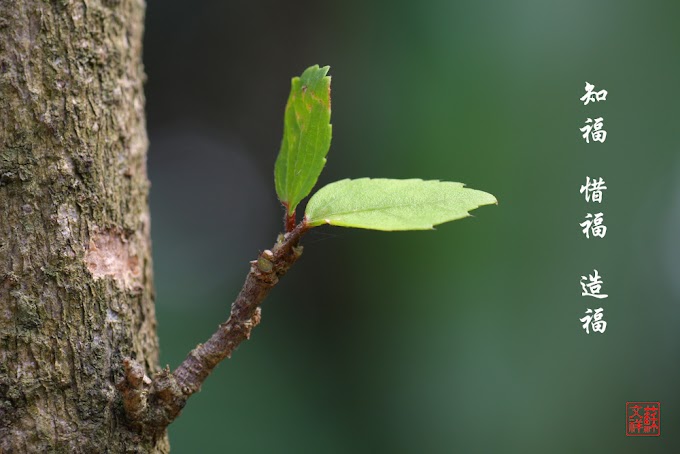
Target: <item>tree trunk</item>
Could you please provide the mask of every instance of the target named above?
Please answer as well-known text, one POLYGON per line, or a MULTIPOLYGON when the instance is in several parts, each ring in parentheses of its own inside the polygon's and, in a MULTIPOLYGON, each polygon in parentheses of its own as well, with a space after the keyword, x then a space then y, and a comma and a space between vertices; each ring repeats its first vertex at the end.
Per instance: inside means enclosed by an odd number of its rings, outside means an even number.
POLYGON ((150 373, 158 371, 158 348, 154 314, 146 162, 147 139, 145 129, 141 48, 144 0, 0 0, 0 265, 0 453, 64 452, 69 453, 124 452, 165 453, 169 450, 165 431, 153 436, 140 434, 126 421, 117 385, 123 377, 123 358, 134 358, 150 373))

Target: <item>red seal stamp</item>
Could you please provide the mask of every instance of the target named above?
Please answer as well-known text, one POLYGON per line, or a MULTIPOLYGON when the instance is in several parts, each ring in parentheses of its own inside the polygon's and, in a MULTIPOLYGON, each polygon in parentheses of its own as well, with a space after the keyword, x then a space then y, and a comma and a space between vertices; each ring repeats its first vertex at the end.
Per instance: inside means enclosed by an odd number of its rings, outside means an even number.
POLYGON ((626 402, 626 436, 660 436, 660 402, 626 402))

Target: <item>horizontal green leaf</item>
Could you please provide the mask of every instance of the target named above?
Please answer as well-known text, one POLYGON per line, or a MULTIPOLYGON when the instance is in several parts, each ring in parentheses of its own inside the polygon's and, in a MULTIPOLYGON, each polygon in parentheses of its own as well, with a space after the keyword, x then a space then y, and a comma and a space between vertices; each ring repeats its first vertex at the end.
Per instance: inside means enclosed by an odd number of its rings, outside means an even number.
POLYGON ((293 213, 299 202, 311 192, 325 164, 331 141, 332 129, 330 124, 331 110, 330 90, 331 78, 327 74, 330 66, 321 67, 315 65, 305 70, 301 76, 292 78, 291 89, 284 115, 284 132, 280 151, 275 164, 275 182, 277 194, 281 202, 287 206, 289 215, 293 213))
POLYGON ((469 216, 469 211, 483 205, 496 204, 497 200, 493 195, 477 190, 466 188, 462 183, 433 181, 425 181, 418 179, 399 180, 362 178, 354 180, 344 179, 330 184, 322 188, 312 196, 307 205, 305 213, 307 223, 311 226, 317 226, 322 224, 388 231, 432 229, 435 225, 469 216))

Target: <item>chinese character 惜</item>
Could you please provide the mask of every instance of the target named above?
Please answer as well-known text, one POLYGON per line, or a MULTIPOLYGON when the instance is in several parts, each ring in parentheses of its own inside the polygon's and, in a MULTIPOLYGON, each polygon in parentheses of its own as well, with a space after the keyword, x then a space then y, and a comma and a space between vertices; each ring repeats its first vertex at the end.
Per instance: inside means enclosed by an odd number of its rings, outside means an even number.
POLYGON ((594 120, 590 118, 587 119, 584 127, 580 128, 580 131, 584 133, 582 136, 586 141, 586 143, 590 143, 590 139, 604 143, 606 139, 607 133, 606 131, 602 129, 603 125, 603 118, 599 117, 594 120))
POLYGON ((608 188, 605 186, 605 182, 601 176, 598 180, 594 179, 591 180, 587 175, 586 180, 586 184, 581 186, 580 193, 585 194, 585 199, 588 203, 591 201, 601 203, 602 199, 602 192, 608 188))
POLYGON ((589 102, 602 101, 606 100, 606 97, 608 93, 606 90, 602 90, 595 92, 594 89, 594 85, 590 84, 586 80, 585 87, 586 92, 584 96, 579 99, 584 102, 584 105, 587 105, 589 102))
POLYGON ((579 319, 583 324, 582 326, 586 333, 590 335, 590 328, 592 328, 593 332, 597 332, 604 333, 606 329, 607 323, 606 321, 602 320, 603 316, 603 308, 599 308, 594 310, 594 313, 592 309, 588 308, 584 317, 579 319))
POLYGON ((603 282, 597 270, 595 269, 593 274, 589 274, 588 276, 581 276, 580 284, 582 287, 582 296, 591 296, 600 299, 607 298, 609 295, 600 293, 602 284, 603 282))
POLYGON ((606 234, 607 228, 605 225, 602 225, 603 221, 603 213, 597 213, 593 216, 590 212, 585 217, 585 221, 579 224, 583 228, 582 231, 585 234, 586 238, 590 238, 590 234, 597 237, 604 238, 606 234))

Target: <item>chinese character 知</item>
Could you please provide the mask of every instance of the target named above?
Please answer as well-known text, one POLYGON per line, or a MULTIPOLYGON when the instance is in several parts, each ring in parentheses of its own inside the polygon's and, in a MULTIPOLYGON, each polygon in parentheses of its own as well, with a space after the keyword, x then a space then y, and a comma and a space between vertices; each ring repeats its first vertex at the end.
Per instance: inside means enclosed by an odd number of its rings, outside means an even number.
POLYGON ((584 102, 584 105, 587 105, 589 102, 602 101, 606 100, 606 97, 608 93, 606 90, 601 90, 597 92, 593 91, 594 85, 590 84, 586 81, 585 88, 586 92, 584 96, 579 99, 584 102))
POLYGON ((602 129, 603 125, 603 119, 604 118, 600 117, 595 119, 593 124, 593 119, 588 118, 584 127, 579 129, 583 133, 582 137, 586 140, 586 143, 590 143, 590 137, 594 141, 598 141, 604 143, 606 139, 607 133, 606 131, 602 129))
POLYGON ((591 201, 601 203, 602 199, 602 191, 606 190, 605 182, 600 176, 599 180, 593 179, 592 181, 587 175, 586 180, 586 184, 581 186, 580 193, 585 193, 585 199, 588 203, 591 201))

